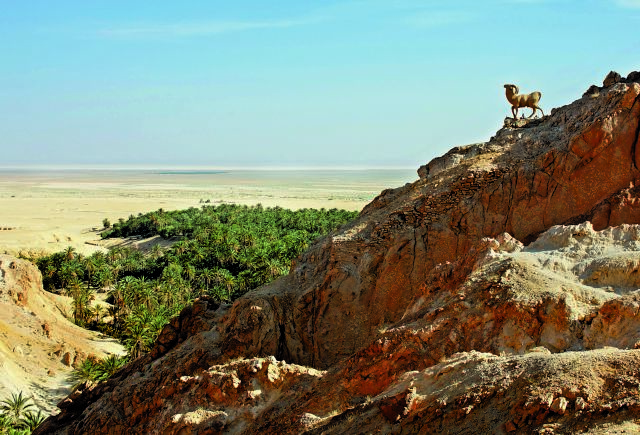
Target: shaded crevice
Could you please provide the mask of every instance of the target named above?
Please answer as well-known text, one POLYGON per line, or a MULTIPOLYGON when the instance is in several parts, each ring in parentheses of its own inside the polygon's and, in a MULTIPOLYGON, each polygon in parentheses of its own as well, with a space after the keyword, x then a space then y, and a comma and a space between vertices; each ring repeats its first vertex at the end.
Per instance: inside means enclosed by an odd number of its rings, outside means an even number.
POLYGON ((413 252, 412 257, 413 255, 411 269, 409 277, 410 282, 413 284, 413 279, 414 279, 413 275, 414 273, 416 260, 417 246, 417 230, 414 226, 413 231, 413 252))
POLYGON ((279 330, 278 343, 276 354, 276 359, 283 361, 291 361, 290 354, 288 348, 286 344, 286 339, 285 324, 281 322, 278 326, 279 330))
POLYGON ((507 209, 505 215, 505 222, 503 226, 505 232, 512 233, 511 223, 513 219, 513 204, 514 196, 517 186, 518 174, 517 169, 514 175, 509 181, 510 188, 507 209))
POLYGON ((318 299, 314 293, 313 298, 313 307, 312 318, 311 322, 312 322, 311 328, 312 328, 310 340, 311 342, 311 366, 316 368, 316 355, 317 351, 316 346, 316 341, 315 337, 318 318, 317 319, 318 303, 318 299))

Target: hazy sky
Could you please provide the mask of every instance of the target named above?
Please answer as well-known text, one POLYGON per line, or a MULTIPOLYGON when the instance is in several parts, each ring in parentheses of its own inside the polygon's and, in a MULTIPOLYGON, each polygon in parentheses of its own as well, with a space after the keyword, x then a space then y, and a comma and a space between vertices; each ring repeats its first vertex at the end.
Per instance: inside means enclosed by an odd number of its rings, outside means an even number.
POLYGON ((577 99, 593 83, 599 84, 610 69, 624 74, 640 68, 640 0, 514 0, 462 1, 362 0, 182 1, 0 0, 0 166, 58 164, 62 165, 201 166, 217 167, 284 166, 417 167, 454 146, 488 140, 510 111, 504 95, 503 83, 517 83, 523 91, 542 90, 541 105, 546 112, 577 99))

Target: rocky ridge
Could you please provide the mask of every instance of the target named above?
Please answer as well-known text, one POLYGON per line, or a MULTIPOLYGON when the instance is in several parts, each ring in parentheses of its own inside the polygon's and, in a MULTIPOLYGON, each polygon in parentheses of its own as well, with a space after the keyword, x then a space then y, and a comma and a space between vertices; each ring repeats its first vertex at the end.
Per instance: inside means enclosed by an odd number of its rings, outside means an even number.
POLYGON ((534 122, 509 121, 489 142, 456 148, 419 169, 419 181, 382 192, 353 223, 314 245, 293 264, 289 276, 249 293, 230 306, 202 298, 166 326, 152 352, 124 368, 109 382, 84 388, 60 404, 63 412, 47 421, 37 433, 370 433, 613 433, 640 431, 636 418, 639 409, 640 307, 640 220, 639 183, 640 85, 637 72, 625 78, 609 74, 602 87, 534 122))

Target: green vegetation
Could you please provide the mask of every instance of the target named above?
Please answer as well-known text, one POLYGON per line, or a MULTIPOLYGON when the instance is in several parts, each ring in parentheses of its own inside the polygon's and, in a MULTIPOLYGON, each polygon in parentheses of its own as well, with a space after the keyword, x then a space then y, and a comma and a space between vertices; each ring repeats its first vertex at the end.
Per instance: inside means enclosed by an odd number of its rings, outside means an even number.
POLYGON ((169 212, 161 210, 121 220, 102 232, 102 238, 159 235, 174 242, 170 248, 164 249, 157 245, 147 254, 128 248, 119 248, 86 257, 76 253, 73 248, 35 260, 42 273, 45 289, 51 290, 60 289, 74 299, 72 316, 77 325, 97 329, 122 340, 133 359, 147 351, 165 324, 187 304, 200 295, 209 295, 221 301, 229 302, 247 292, 288 272, 292 259, 296 257, 316 238, 330 232, 356 217, 358 213, 343 210, 307 209, 293 211, 277 207, 269 208, 232 205, 204 205, 200 208, 169 212), (96 291, 107 291, 109 307, 92 306, 96 291))
POLYGON ((72 372, 71 378, 74 382, 74 389, 86 382, 99 382, 107 379, 111 376, 128 362, 128 356, 121 357, 114 355, 110 355, 104 359, 98 360, 87 358, 72 372))
POLYGON ((45 418, 44 414, 35 405, 30 398, 23 396, 22 391, 17 394, 12 392, 10 398, 0 401, 0 434, 29 435, 45 418))

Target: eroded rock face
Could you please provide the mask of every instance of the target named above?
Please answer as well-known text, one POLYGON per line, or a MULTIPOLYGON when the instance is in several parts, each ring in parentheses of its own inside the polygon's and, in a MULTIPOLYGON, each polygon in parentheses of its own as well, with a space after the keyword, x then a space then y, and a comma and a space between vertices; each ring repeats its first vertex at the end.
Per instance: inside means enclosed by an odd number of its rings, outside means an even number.
POLYGON ((418 182, 385 191, 365 208, 356 221, 312 247, 293 264, 289 276, 249 293, 229 307, 204 299, 166 328, 152 352, 118 373, 117 377, 69 400, 59 417, 48 420, 40 433, 129 433, 136 430, 170 433, 352 433, 416 431, 427 433, 536 433, 540 430, 597 432, 603 428, 639 429, 631 417, 638 411, 639 351, 632 350, 640 340, 639 296, 640 234, 640 224, 638 136, 640 132, 640 85, 633 74, 521 127, 505 127, 486 143, 460 147, 420 169, 418 182), (287 374, 278 382, 269 382, 267 365, 287 374))
MULTIPOLYGON (((423 370, 407 371, 378 395, 367 397, 359 404, 348 406, 337 416, 318 421, 310 427, 299 424, 284 424, 277 429, 284 433, 336 434, 353 433, 455 433, 466 434, 543 433, 552 428, 554 433, 588 433, 597 426, 623 426, 632 434, 640 429, 632 416, 640 410, 637 392, 633 390, 639 379, 633 366, 640 361, 640 354, 636 351, 602 350, 589 352, 571 352, 552 356, 536 353, 519 356, 502 357, 491 354, 474 352, 455 354, 446 360, 423 370), (610 416, 617 412, 631 422, 621 422, 610 416), (630 388, 621 387, 627 381, 630 388)), ((307 403, 312 412, 320 406, 307 403)))
MULTIPOLYGON (((216 365, 191 371, 194 375, 171 376, 167 370, 162 371, 164 376, 156 376, 154 385, 149 384, 149 369, 156 372, 157 366, 133 374, 148 388, 154 387, 145 394, 123 395, 123 402, 106 402, 107 407, 93 406, 88 417, 69 421, 68 433, 154 433, 169 434, 239 432, 257 420, 266 420, 271 410, 276 401, 279 407, 290 406, 296 395, 288 391, 314 384, 324 373, 313 369, 280 362, 272 357, 240 360, 222 365, 216 365), (212 403, 216 404, 215 409, 211 408, 212 403), (117 408, 117 415, 112 413, 117 408)), ((73 409, 75 403, 83 394, 90 395, 100 394, 102 386, 86 386, 86 390, 62 404, 64 410, 73 409)), ((113 384, 115 396, 120 397, 121 387, 113 384)))
POLYGON ((367 433, 377 428, 385 432, 423 430, 435 434, 455 427, 459 433, 528 432, 551 426, 558 433, 588 432, 602 425, 637 430, 632 416, 639 411, 640 351, 615 349, 640 339, 640 320, 635 302, 639 290, 629 288, 628 274, 637 268, 636 259, 640 257, 640 225, 625 225, 596 232, 590 223, 552 228, 527 247, 507 234, 483 239, 466 254, 434 269, 396 324, 376 332, 370 343, 324 372, 279 361, 274 358, 242 358, 220 365, 221 321, 228 308, 203 298, 184 311, 162 335, 186 338, 178 346, 159 356, 153 356, 167 339, 161 337, 154 352, 126 367, 105 384, 90 386, 59 404, 62 416, 45 424, 43 433, 54 433, 64 427, 64 433, 126 433, 134 430, 146 433, 367 433), (591 279, 597 270, 609 270, 603 282, 591 279))
POLYGON ((363 346, 379 328, 399 320, 435 266, 454 260, 469 250, 484 237, 494 237, 504 232, 527 244, 551 226, 591 221, 595 229, 640 221, 637 185, 640 181, 637 152, 640 115, 640 83, 620 83, 602 90, 598 98, 584 98, 558 109, 538 124, 524 128, 504 128, 488 143, 454 149, 455 164, 438 163, 425 178, 406 186, 384 192, 363 210, 361 217, 341 232, 311 248, 293 267, 289 276, 238 301, 225 320, 228 333, 223 344, 224 353, 237 356, 263 354, 314 367, 326 368, 363 346))

